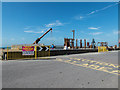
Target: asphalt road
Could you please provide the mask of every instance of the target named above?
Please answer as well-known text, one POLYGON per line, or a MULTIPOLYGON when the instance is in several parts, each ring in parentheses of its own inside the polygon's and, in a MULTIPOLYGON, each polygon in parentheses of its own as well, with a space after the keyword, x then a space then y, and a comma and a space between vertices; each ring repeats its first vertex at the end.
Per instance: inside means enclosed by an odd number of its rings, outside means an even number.
POLYGON ((5 88, 118 88, 118 73, 115 72, 118 71, 118 52, 116 51, 112 51, 114 52, 100 53, 90 53, 69 55, 59 56, 50 57, 54 59, 44 60, 21 60, 17 61, 17 60, 6 61, 2 61, 2 87, 5 88))

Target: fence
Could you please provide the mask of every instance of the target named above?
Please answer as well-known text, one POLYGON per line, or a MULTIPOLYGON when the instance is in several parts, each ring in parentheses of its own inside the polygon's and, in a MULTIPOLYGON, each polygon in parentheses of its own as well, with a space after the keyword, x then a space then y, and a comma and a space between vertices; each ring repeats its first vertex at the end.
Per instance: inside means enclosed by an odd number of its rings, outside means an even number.
POLYGON ((108 51, 107 47, 103 46, 98 46, 98 52, 107 52, 108 51))
POLYGON ((39 59, 39 57, 43 57, 50 56, 50 46, 41 46, 41 48, 49 47, 48 48, 48 50, 47 51, 43 50, 40 51, 38 48, 38 46, 33 47, 35 48, 33 52, 35 52, 31 55, 23 55, 23 51, 21 50, 13 50, 15 49, 12 50, 7 48, 7 51, 4 52, 4 59, 8 60, 19 59, 39 59))

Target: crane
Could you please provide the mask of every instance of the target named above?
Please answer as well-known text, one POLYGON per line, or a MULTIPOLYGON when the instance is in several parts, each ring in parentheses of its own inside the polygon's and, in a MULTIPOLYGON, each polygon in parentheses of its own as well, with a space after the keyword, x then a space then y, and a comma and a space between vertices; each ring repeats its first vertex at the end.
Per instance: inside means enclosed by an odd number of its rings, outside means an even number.
POLYGON ((41 37, 36 39, 36 41, 32 44, 38 44, 38 43, 42 37, 44 37, 50 30, 52 33, 52 28, 49 29, 49 30, 44 33, 41 37))

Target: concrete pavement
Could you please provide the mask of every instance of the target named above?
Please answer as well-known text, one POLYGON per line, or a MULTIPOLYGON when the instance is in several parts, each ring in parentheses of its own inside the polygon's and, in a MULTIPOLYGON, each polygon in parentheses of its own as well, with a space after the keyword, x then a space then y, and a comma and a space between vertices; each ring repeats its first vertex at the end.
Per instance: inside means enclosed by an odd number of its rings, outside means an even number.
POLYGON ((53 56, 54 59, 56 56, 56 59, 44 60, 24 60, 16 61, 18 60, 7 61, 3 61, 2 64, 2 84, 3 88, 117 88, 118 86, 118 76, 115 71, 118 70, 118 51, 113 52, 101 53, 93 53, 77 54, 71 55, 53 56))

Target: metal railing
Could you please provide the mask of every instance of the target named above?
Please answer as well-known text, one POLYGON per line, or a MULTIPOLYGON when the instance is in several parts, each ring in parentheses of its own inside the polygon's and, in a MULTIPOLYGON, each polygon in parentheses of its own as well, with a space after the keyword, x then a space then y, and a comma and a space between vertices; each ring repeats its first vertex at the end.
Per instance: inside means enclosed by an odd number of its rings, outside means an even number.
POLYGON ((98 46, 98 52, 107 52, 108 51, 107 47, 103 46, 98 46))

